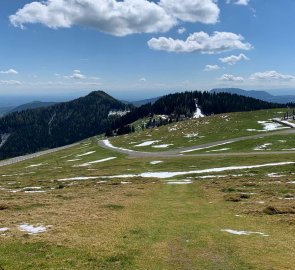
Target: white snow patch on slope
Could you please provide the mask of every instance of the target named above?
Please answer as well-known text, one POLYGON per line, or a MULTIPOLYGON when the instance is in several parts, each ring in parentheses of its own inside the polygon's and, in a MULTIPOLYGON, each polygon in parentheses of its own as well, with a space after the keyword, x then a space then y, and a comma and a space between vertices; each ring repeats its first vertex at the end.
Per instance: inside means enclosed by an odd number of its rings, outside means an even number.
POLYGON ((190 180, 185 180, 183 181, 170 181, 166 182, 166 184, 171 185, 181 185, 192 184, 192 181, 190 180))
POLYGON ((5 232, 10 230, 10 228, 6 227, 2 228, 0 228, 0 232, 5 232))
POLYGON ((27 232, 29 234, 35 234, 42 233, 46 232, 47 228, 46 227, 42 225, 38 226, 35 226, 27 224, 22 224, 20 225, 19 226, 19 230, 22 231, 27 232))
POLYGON ((197 100, 195 100, 196 111, 194 113, 193 118, 196 119, 201 118, 206 116, 202 113, 202 112, 198 105, 197 100))
POLYGON ((282 124, 275 122, 273 122, 269 120, 270 121, 256 121, 263 126, 263 128, 262 130, 254 129, 247 129, 247 131, 252 131, 261 132, 272 131, 286 129, 290 128, 282 125, 282 124))
POLYGON ((286 176, 284 175, 280 175, 277 173, 268 173, 267 176, 273 178, 278 178, 286 176))
POLYGON ((265 143, 265 144, 258 146, 253 149, 256 151, 269 150, 271 149, 267 149, 269 145, 270 146, 273 144, 271 143, 265 143))
POLYGON ((82 159, 77 158, 75 159, 67 160, 67 162, 71 162, 80 161, 82 159))
POLYGON ((187 138, 191 138, 198 137, 198 133, 187 133, 189 134, 185 134, 184 137, 187 138))
POLYGON ((174 144, 163 144, 161 145, 157 145, 151 146, 154 148, 166 148, 173 145, 174 144))
POLYGON ((207 153, 214 152, 220 152, 230 150, 230 148, 221 148, 223 149, 218 149, 214 150, 206 151, 207 153))
POLYGON ((78 180, 76 181, 83 180, 87 180, 100 178, 98 176, 92 177, 87 177, 81 176, 79 177, 75 177, 69 178, 59 179, 56 181, 73 181, 78 180))
MULTIPOLYGON (((288 121, 281 121, 282 123, 286 123, 285 124, 290 126, 291 127, 295 128, 295 124, 288 121)), ((287 126, 286 128, 288 128, 287 126)))
POLYGON ((229 234, 240 235, 246 235, 248 236, 252 234, 257 234, 265 237, 270 236, 264 233, 259 232, 247 231, 240 231, 229 229, 223 229, 220 231, 231 233, 229 234))
POLYGON ((41 163, 37 164, 33 164, 26 167, 26 168, 37 167, 44 165, 42 164, 44 163, 41 163))
POLYGON ((201 147, 188 150, 182 151, 179 153, 187 153, 196 151, 210 148, 214 148, 214 147, 228 144, 233 143, 233 141, 229 141, 229 142, 222 143, 209 146, 205 147, 201 147))
POLYGON ((97 151, 90 151, 88 152, 87 152, 83 154, 76 155, 76 157, 80 157, 89 155, 94 153, 97 151))
POLYGON ((162 163, 164 161, 151 161, 150 164, 152 165, 156 165, 162 163))
POLYGON ((93 164, 105 162, 111 160, 118 158, 116 157, 108 157, 110 158, 106 158, 102 159, 89 162, 76 166, 79 167, 83 167, 88 166, 93 164))
POLYGON ((137 147, 141 147, 153 145, 155 143, 161 142, 158 140, 153 140, 155 141, 149 140, 151 141, 146 141, 140 144, 134 146, 137 147))
POLYGON ((111 143, 108 139, 104 140, 103 139, 103 143, 108 147, 114 149, 122 150, 124 151, 135 152, 132 150, 118 147, 116 147, 113 145, 111 143))
POLYGON ((193 174, 199 174, 217 172, 231 171, 258 168, 268 167, 279 166, 294 164, 295 164, 295 162, 281 162, 279 163, 271 163, 258 165, 238 166, 223 167, 217 168, 213 168, 201 170, 197 170, 180 172, 149 172, 138 174, 119 175, 113 176, 101 176, 101 178, 111 179, 114 178, 131 178, 135 177, 150 178, 161 178, 159 179, 171 178, 177 176, 193 174))

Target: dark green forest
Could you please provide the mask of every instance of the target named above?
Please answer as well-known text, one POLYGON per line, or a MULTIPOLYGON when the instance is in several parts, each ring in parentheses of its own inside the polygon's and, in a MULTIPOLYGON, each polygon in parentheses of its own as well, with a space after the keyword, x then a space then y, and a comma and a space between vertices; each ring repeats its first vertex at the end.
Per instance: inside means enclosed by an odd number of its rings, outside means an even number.
POLYGON ((0 119, 0 134, 10 133, 11 134, 8 140, 0 150, 0 159, 34 152, 43 149, 52 148, 68 144, 99 134, 103 133, 112 125, 115 119, 108 117, 109 110, 124 110, 126 105, 118 101, 105 93, 101 91, 96 91, 82 98, 44 108, 35 109, 12 113, 0 119))

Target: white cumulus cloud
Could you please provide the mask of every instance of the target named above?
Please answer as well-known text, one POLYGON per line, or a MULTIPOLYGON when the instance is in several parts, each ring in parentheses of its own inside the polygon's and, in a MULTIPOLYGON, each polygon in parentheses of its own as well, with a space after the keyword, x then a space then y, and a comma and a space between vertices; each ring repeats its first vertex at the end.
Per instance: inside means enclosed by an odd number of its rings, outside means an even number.
POLYGON ((250 75, 249 79, 252 80, 274 80, 278 81, 278 80, 282 81, 286 81, 295 80, 295 76, 286 74, 283 74, 276 71, 265 71, 263 72, 257 72, 250 75))
POLYGON ((191 22, 198 22, 210 24, 218 22, 219 13, 220 11, 214 0, 185 0, 179 1, 181 0, 160 0, 159 5, 169 14, 182 21, 191 22))
POLYGON ((126 0, 122 1, 116 0, 47 0, 38 2, 37 1, 26 4, 14 14, 9 17, 10 21, 14 26, 23 28, 25 24, 32 24, 39 23, 51 28, 69 28, 75 25, 90 27, 94 28, 102 32, 117 36, 124 36, 137 33, 151 33, 166 32, 182 21, 189 22, 214 23, 218 22, 218 19, 220 10, 214 0, 161 0, 157 3, 146 0, 126 0))
POLYGON ((250 60, 247 56, 241 53, 237 57, 236 55, 232 55, 228 57, 220 58, 218 59, 223 63, 227 63, 225 64, 233 65, 240 61, 245 60, 250 60))
POLYGON ((219 32, 215 31, 211 36, 204 32, 196 32, 192 34, 185 40, 162 37, 157 38, 153 38, 148 41, 148 45, 151 49, 158 50, 162 50, 170 52, 185 52, 189 53, 194 52, 198 52, 210 54, 222 52, 229 51, 237 49, 244 50, 249 50, 253 48, 250 43, 245 43, 243 36, 234 33, 228 32, 219 32))
POLYGON ((243 82, 244 80, 244 78, 239 76, 235 76, 230 74, 224 74, 218 79, 222 81, 238 82, 243 82))
POLYGON ((64 76, 64 78, 69 79, 74 79, 81 80, 86 79, 86 76, 82 74, 80 70, 74 70, 72 75, 66 76, 64 76))
POLYGON ((217 65, 206 65, 204 69, 204 71, 212 71, 220 69, 221 68, 217 65))
POLYGON ((0 74, 17 75, 18 74, 18 73, 19 72, 14 69, 7 69, 9 70, 0 71, 0 74))

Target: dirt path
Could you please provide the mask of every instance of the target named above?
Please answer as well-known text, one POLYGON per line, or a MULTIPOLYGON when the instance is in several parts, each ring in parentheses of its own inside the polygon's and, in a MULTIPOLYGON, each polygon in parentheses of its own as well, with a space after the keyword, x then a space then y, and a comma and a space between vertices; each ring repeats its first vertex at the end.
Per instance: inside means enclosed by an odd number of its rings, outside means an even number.
MULTIPOLYGON (((106 145, 103 141, 99 141, 100 146, 106 149, 115 151, 121 153, 126 154, 133 157, 178 157, 185 156, 180 152, 192 150, 197 150, 201 148, 219 146, 217 145, 257 138, 270 136, 275 135, 280 135, 295 134, 295 129, 289 129, 287 130, 272 132, 250 136, 247 136, 230 139, 213 142, 208 143, 179 149, 161 152, 143 152, 133 151, 116 148, 112 148, 106 145)), ((0 162, 0 167, 9 165, 13 164, 30 159, 52 153, 72 147, 80 144, 80 142, 52 149, 51 149, 17 157, 1 161, 0 162)), ((227 156, 240 156, 263 155, 275 155, 295 153, 295 151, 270 151, 260 152, 254 151, 256 152, 222 153, 198 154, 192 153, 186 156, 206 157, 227 156)))
MULTIPOLYGON (((183 152, 194 150, 196 151, 203 148, 212 147, 231 143, 246 140, 276 135, 282 135, 295 134, 295 129, 289 129, 287 130, 279 131, 260 134, 250 136, 246 136, 230 139, 222 140, 214 142, 203 144, 196 146, 187 147, 174 150, 165 151, 161 152, 144 152, 134 151, 126 149, 117 148, 113 148, 107 145, 106 145, 104 141, 99 141, 99 145, 104 148, 135 157, 166 157, 171 156, 176 157, 183 156, 183 152)), ((239 156, 260 155, 264 155, 283 154, 294 153, 295 151, 272 151, 262 152, 252 151, 254 152, 224 153, 197 154, 192 153, 188 155, 191 156, 239 156)))

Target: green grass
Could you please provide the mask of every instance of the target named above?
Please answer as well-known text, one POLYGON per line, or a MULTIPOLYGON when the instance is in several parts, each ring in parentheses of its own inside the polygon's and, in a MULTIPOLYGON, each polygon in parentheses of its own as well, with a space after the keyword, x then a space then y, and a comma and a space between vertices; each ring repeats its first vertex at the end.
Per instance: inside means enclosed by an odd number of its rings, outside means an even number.
POLYGON ((189 154, 215 153, 226 153, 251 152, 255 151, 259 152, 274 151, 295 151, 295 134, 291 135, 281 135, 269 136, 261 138, 245 140, 224 145, 203 149, 188 153, 189 154), (264 146, 266 147, 261 147, 264 146))
MULTIPOLYGON (((185 156, 160 158, 134 158, 100 148, 96 138, 91 138, 74 147, 5 167, 0 167, 0 207, 0 228, 7 227, 11 228, 5 235, 0 235, 0 266, 6 270, 39 269, 83 269, 87 270, 100 269, 109 270, 126 269, 213 269, 293 269, 294 264, 295 238, 294 233, 295 185, 289 182, 295 181, 295 164, 216 173, 191 174, 172 178, 179 181, 189 178, 193 184, 181 185, 167 185, 167 179, 143 178, 121 178, 105 179, 99 177, 150 172, 165 172, 200 170, 219 167, 263 164, 290 161, 295 161, 295 154, 267 155, 204 157, 185 156), (45 233, 30 235, 17 229, 22 223, 51 225, 45 233), (266 233, 269 237, 258 235, 241 236, 229 234, 221 229, 245 230, 266 233), (110 157, 116 157, 116 159, 83 167, 77 165, 110 157), (58 181, 61 179, 81 176, 98 178, 80 181, 58 181), (25 193, 24 187, 40 187, 46 193, 25 193), (68 162, 79 155, 91 151, 96 153, 80 157, 81 160, 68 162), (222 178, 199 178, 208 175, 222 176, 222 178), (276 214, 268 214, 266 209, 277 209, 276 214), (149 163, 157 159, 164 162, 154 165, 149 163), (27 166, 43 163, 37 167, 27 167, 27 166), (274 177, 269 173, 276 173, 280 177, 274 177), (14 194, 8 190, 20 190, 14 194)), ((244 140, 236 151, 243 151, 254 146, 249 142, 244 140)), ((282 136, 270 136, 262 140, 278 141, 282 136)), ((292 137, 284 136, 289 148, 292 142, 292 137)), ((190 127, 181 131, 188 132, 190 127)), ((263 117, 270 117, 266 112, 263 117)), ((183 125, 191 122, 182 122, 183 125)))
POLYGON ((260 121, 266 121, 273 118, 282 116, 283 109, 276 109, 272 110, 266 110, 250 112, 232 113, 211 116, 199 119, 193 119, 171 124, 157 128, 145 130, 144 132, 138 132, 131 134, 112 138, 111 141, 115 146, 126 148, 139 151, 148 151, 152 152, 159 151, 163 151, 202 144, 206 143, 245 136, 249 136, 262 133, 258 131, 248 131, 248 129, 262 130, 262 125, 257 122, 260 121), (153 146, 139 147, 135 146, 147 140, 157 140, 161 141, 153 145, 169 144, 173 144, 166 148, 154 148, 153 146), (195 137, 184 137, 190 134, 195 134, 195 137))

